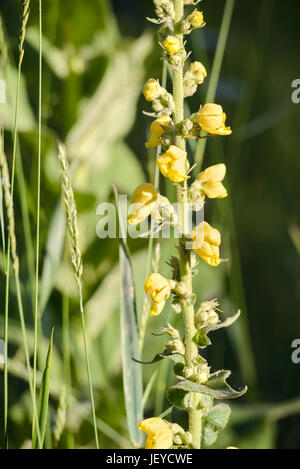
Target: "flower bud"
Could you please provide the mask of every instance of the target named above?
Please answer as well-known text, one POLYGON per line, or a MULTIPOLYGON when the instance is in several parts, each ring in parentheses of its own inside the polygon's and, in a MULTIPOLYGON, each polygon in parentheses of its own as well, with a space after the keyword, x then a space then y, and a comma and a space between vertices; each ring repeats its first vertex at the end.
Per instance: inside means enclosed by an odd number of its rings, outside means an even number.
POLYGON ((168 115, 163 114, 163 115, 158 116, 156 120, 152 123, 151 128, 151 137, 149 141, 145 144, 146 148, 152 148, 157 146, 162 145, 163 142, 161 137, 165 132, 165 127, 169 127, 171 123, 171 117, 168 115))
POLYGON ((198 29, 204 27, 206 23, 205 23, 203 15, 204 14, 196 9, 186 18, 186 19, 182 21, 181 28, 182 33, 185 34, 190 34, 193 30, 198 29))
POLYGON ((153 0, 155 9, 155 12, 158 18, 164 20, 167 18, 174 19, 175 14, 173 2, 169 0, 153 0))
POLYGON ((149 79, 146 83, 144 87, 143 93, 147 101, 151 102, 157 99, 158 99, 161 94, 161 88, 158 80, 153 79, 149 79))
POLYGON ((184 443, 183 442, 182 437, 178 434, 176 435, 174 435, 173 441, 175 445, 180 446, 184 443))
POLYGON ((203 130, 213 135, 230 135, 232 132, 230 128, 225 126, 226 119, 226 115, 223 111, 222 106, 216 104, 210 103, 206 103, 203 107, 198 114, 198 122, 202 129, 203 130))
POLYGON ((210 325, 214 325, 218 323, 219 321, 219 316, 216 310, 219 305, 216 299, 212 301, 202 302, 198 310, 195 314, 195 325, 198 330, 202 327, 210 325))
POLYGON ((179 284, 178 282, 174 289, 174 291, 178 297, 185 298, 188 296, 188 291, 186 286, 185 283, 181 282, 179 284))
POLYGON ((207 75, 206 69, 202 63, 197 61, 198 62, 193 62, 190 66, 189 70, 185 73, 184 78, 184 93, 185 97, 187 97, 191 96, 196 92, 197 88, 198 85, 203 83, 207 75))
POLYGON ((191 237, 193 241, 192 249, 208 264, 215 267, 219 265, 223 261, 220 257, 219 247, 221 243, 221 235, 219 231, 211 226, 206 222, 201 222, 191 233, 191 237))
POLYGON ((195 9, 187 18, 190 24, 193 29, 197 29, 205 26, 204 18, 203 13, 195 9))
POLYGON ((148 217, 155 209, 157 202, 157 198, 158 194, 153 185, 149 183, 145 183, 137 187, 134 192, 132 198, 132 206, 130 215, 127 218, 129 224, 136 225, 140 223, 148 217))
POLYGON ((178 339, 172 339, 174 340, 170 340, 166 345, 166 350, 170 353, 177 353, 183 355, 185 354, 185 347, 182 341, 178 339))
POLYGON ((157 160, 157 164, 162 174, 167 177, 173 182, 179 183, 184 181, 188 179, 187 172, 188 162, 187 157, 187 153, 183 150, 174 145, 171 145, 165 154, 161 155, 157 160))
POLYGON ((196 366, 195 371, 194 380, 199 384, 205 384, 208 380, 210 373, 210 367, 206 364, 208 363, 206 363, 196 366))
POLYGON ((180 341, 181 337, 179 331, 170 324, 168 323, 167 327, 166 328, 162 328, 161 331, 163 334, 167 334, 171 336, 174 339, 179 339, 180 341))
POLYGON ((180 51, 181 47, 181 43, 176 37, 172 36, 168 36, 165 40, 163 46, 164 44, 164 47, 168 53, 168 54, 172 55, 176 54, 180 51))

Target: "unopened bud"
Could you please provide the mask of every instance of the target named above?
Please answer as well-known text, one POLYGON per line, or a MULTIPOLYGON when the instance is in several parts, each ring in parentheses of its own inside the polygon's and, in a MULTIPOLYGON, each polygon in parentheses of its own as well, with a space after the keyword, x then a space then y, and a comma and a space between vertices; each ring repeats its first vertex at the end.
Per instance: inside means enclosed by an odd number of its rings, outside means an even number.
POLYGON ((185 347, 182 341, 178 339, 173 339, 175 340, 170 340, 166 345, 166 350, 170 353, 180 353, 178 354, 184 355, 185 353, 185 347))
POLYGON ((182 282, 178 283, 177 284, 174 290, 177 296, 182 297, 180 298, 185 298, 189 295, 188 294, 187 286, 182 282))
POLYGON ((219 316, 216 310, 219 305, 217 301, 215 300, 211 300, 213 301, 209 301, 201 303, 200 307, 198 310, 195 314, 195 325, 198 330, 202 327, 210 325, 214 325, 218 323, 219 321, 219 316))
POLYGON ((171 336, 174 339, 181 339, 179 331, 170 324, 168 322, 168 324, 166 328, 162 328, 161 331, 163 334, 167 334, 171 336))

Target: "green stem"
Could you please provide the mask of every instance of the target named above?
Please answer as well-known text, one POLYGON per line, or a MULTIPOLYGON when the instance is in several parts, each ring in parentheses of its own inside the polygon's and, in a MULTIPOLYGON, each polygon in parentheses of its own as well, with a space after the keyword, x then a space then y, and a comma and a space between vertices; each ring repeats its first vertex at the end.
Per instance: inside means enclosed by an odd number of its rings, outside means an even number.
MULTIPOLYGON (((185 212, 188 207, 188 188, 185 181, 181 187, 177 189, 177 202, 181 205, 182 228, 182 237, 179 248, 181 281, 186 285, 189 296, 193 294, 192 285, 191 252, 186 247, 186 243, 185 239, 188 234, 188 228, 186 225, 185 212)), ((198 353, 197 345, 194 343, 193 338, 196 333, 196 329, 194 323, 194 307, 186 299, 182 304, 185 332, 185 362, 186 366, 191 366, 198 353)), ((180 123, 184 118, 184 104, 183 81, 183 66, 181 69, 173 72, 173 93, 175 105, 175 124, 180 123)), ((192 440, 195 447, 200 448, 201 444, 201 411, 195 410, 189 410, 189 430, 192 435, 192 440)), ((183 43, 183 36, 179 28, 184 12, 184 4, 183 0, 175 0, 174 4, 175 8, 175 29, 176 37, 183 43)), ((186 151, 185 138, 178 136, 176 138, 176 146, 186 151)), ((195 393, 194 397, 196 405, 198 397, 195 393)))
POLYGON ((85 354, 87 373, 88 377, 89 391, 92 411, 93 423, 95 436, 96 448, 99 449, 98 431, 97 426, 97 421, 95 408, 93 390, 91 374, 89 360, 88 348, 87 344, 86 333, 85 318, 84 313, 83 302, 82 287, 81 282, 77 282, 78 284, 79 293, 80 309, 83 334, 85 354))
POLYGON ((23 337, 25 356, 28 375, 29 386, 33 405, 33 418, 35 425, 37 436, 38 441, 39 449, 42 449, 42 444, 37 412, 36 398, 35 400, 33 383, 31 369, 29 353, 24 316, 24 313, 22 300, 20 284, 19 275, 15 274, 17 298, 19 312, 21 327, 23 337))
MULTIPOLYGON (((8 412, 8 370, 7 366, 8 352, 8 320, 10 280, 10 239, 8 239, 7 247, 6 260, 6 266, 5 311, 4 339, 5 345, 4 356, 5 354, 4 375, 4 427, 5 443, 5 447, 7 447, 8 443, 7 424, 8 412)), ((13 142, 12 170, 11 183, 11 197, 14 198, 15 169, 16 165, 17 134, 18 122, 19 100, 20 88, 21 72, 22 62, 23 56, 21 51, 20 54, 18 66, 17 83, 16 91, 15 112, 14 119, 13 142)))
MULTIPOLYGON (((39 287, 39 256, 40 234, 40 203, 41 181, 41 136, 42 128, 41 130, 42 122, 42 0, 39 0, 39 87, 38 96, 39 94, 38 111, 38 162, 37 185, 37 215, 36 238, 36 251, 35 286, 34 316, 34 340, 33 373, 33 389, 34 399, 36 399, 36 385, 37 363, 37 354, 38 332, 38 317, 39 287)), ((34 430, 34 419, 33 421, 33 432, 34 430)))

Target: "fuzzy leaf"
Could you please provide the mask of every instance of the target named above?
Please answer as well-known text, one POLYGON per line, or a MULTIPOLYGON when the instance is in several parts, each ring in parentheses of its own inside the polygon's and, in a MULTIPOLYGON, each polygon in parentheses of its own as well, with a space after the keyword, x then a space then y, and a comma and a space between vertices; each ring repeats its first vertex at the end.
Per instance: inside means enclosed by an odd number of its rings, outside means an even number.
POLYGON ((240 315, 240 311, 238 311, 237 314, 232 317, 227 318, 225 321, 214 325, 210 325, 202 327, 199 330, 195 335, 193 339, 196 344, 201 348, 204 348, 212 344, 211 343, 211 342, 207 335, 209 332, 228 327, 232 325, 239 317, 240 315))
POLYGON ((184 380, 169 388, 167 392, 167 397, 170 403, 180 408, 180 400, 184 403, 184 408, 186 408, 186 402, 185 398, 186 394, 193 392, 209 395, 215 399, 223 400, 224 399, 231 399, 239 397, 246 393, 248 387, 244 387, 241 391, 235 391, 226 381, 231 373, 230 371, 222 370, 211 375, 211 376, 206 384, 199 384, 189 380, 184 380))
POLYGON ((225 428, 228 422, 231 412, 231 410, 229 406, 225 404, 219 404, 211 409, 203 416, 202 425, 202 447, 208 447, 212 445, 216 440, 219 432, 225 428))
POLYGON ((133 359, 135 362, 146 365, 152 364, 157 362, 163 359, 169 359, 175 362, 176 363, 183 363, 184 365, 184 358, 181 354, 175 353, 171 354, 166 351, 162 352, 164 353, 160 353, 156 354, 154 358, 150 361, 140 361, 134 358, 133 359))
POLYGON ((201 327, 201 332, 206 333, 206 334, 212 331, 218 330, 219 329, 228 327, 232 325, 239 317, 241 313, 240 310, 239 310, 235 316, 229 317, 223 322, 213 325, 206 326, 202 328, 201 327))
MULTIPOLYGON (((211 408, 213 404, 213 397, 207 394, 200 393, 196 403, 194 397, 193 392, 188 392, 184 389, 180 389, 180 387, 175 385, 167 390, 167 398, 170 403, 175 407, 179 409, 191 410, 192 409, 199 410, 211 408)), ((179 384, 184 382, 182 380, 179 384)))

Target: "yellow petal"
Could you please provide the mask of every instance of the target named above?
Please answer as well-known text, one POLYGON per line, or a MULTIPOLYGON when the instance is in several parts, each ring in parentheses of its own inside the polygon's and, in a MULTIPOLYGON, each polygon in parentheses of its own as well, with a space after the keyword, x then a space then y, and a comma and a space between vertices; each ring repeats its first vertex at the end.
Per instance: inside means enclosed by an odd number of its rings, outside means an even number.
POLYGON ((203 190, 208 198, 223 198, 227 197, 228 194, 225 188, 221 182, 218 181, 214 182, 209 182, 204 185, 203 190))
POLYGON ((156 203, 155 201, 144 205, 142 204, 133 204, 131 208, 132 213, 127 217, 128 223, 132 225, 136 225, 140 223, 146 219, 152 212, 155 208, 156 207, 156 203))
POLYGON ((169 297, 171 293, 171 289, 169 281, 164 277, 158 273, 154 273, 148 277, 146 281, 144 286, 145 292, 151 296, 153 302, 157 303, 161 303, 162 301, 166 301, 169 297))
POLYGON ((187 158, 187 152, 174 145, 171 145, 165 154, 166 155, 174 160, 183 159, 187 158))
POLYGON ((225 124, 226 119, 226 115, 223 111, 222 106, 213 103, 205 104, 198 114, 198 122, 203 130, 214 135, 229 135, 232 133, 230 127, 226 127, 225 124))
POLYGON ((150 129, 152 133, 153 134, 158 137, 159 137, 165 133, 165 131, 163 127, 161 126, 165 126, 167 127, 170 125, 171 121, 171 119, 169 115, 160 115, 152 124, 150 129))
MULTIPOLYGON (((224 125, 219 128, 214 130, 211 130, 210 132, 211 134, 223 136, 227 136, 232 134, 232 131, 230 127, 227 127, 224 125)), ((203 130, 205 130, 204 128, 203 130)))
POLYGON ((216 229, 214 228, 206 222, 203 222, 204 226, 204 240, 211 244, 218 246, 220 246, 221 242, 221 236, 220 232, 216 229))
POLYGON ((209 243, 206 241, 205 240, 202 244, 201 248, 198 249, 197 252, 198 253, 200 257, 209 257, 219 259, 219 247, 209 243))
POLYGON ((151 102, 159 97, 161 93, 161 88, 158 80, 153 79, 149 79, 146 83, 144 87, 143 93, 144 95, 146 100, 151 102))
POLYGON ((222 181, 224 178, 226 174, 226 168, 225 164, 221 163, 221 164, 214 165, 209 167, 203 171, 197 176, 197 181, 198 179, 201 183, 205 183, 213 181, 222 181))
POLYGON ((145 143, 145 147, 148 149, 155 148, 153 147, 161 146, 163 142, 162 139, 152 134, 149 141, 145 143))
POLYGON ((222 106, 217 104, 211 103, 206 103, 202 108, 199 114, 202 116, 223 116, 223 110, 222 106))
POLYGON ((215 267, 219 266, 222 261, 221 259, 217 258, 213 258, 202 256, 200 256, 207 264, 213 267, 215 267))
POLYGON ((172 160, 170 157, 163 155, 158 158, 157 157, 156 163, 160 170, 163 175, 163 176, 168 177, 169 173, 169 168, 172 161, 172 160))
POLYGON ((145 204, 151 202, 155 200, 158 194, 153 185, 149 183, 144 183, 146 184, 142 184, 136 188, 133 194, 132 198, 132 202, 133 204, 138 203, 145 204))
POLYGON ((216 132, 216 129, 220 129, 224 123, 223 121, 223 117, 219 115, 213 116, 215 115, 210 115, 212 116, 199 116, 199 123, 202 129, 203 130, 210 133, 215 132, 216 132))
POLYGON ((148 436, 146 443, 146 449, 170 449, 173 444, 173 433, 170 424, 163 420, 159 418, 149 418, 140 423, 139 429, 146 433, 148 436))
POLYGON ((164 47, 170 55, 178 53, 181 48, 181 44, 179 40, 176 37, 172 36, 168 36, 164 42, 164 47))
POLYGON ((151 317, 158 316, 163 310, 166 303, 167 302, 163 301, 159 303, 153 303, 150 310, 150 315, 151 317))

